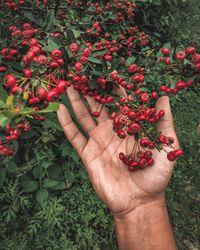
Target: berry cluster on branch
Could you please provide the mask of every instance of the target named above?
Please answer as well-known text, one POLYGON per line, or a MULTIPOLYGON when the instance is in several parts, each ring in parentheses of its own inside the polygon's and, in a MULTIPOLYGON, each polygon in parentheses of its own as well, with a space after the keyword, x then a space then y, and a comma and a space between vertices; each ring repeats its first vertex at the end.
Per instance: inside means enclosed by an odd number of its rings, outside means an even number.
MULTIPOLYGON (((99 118, 103 107, 107 109, 113 124, 113 129, 122 140, 129 136, 133 138, 135 144, 131 152, 127 154, 120 152, 119 159, 133 172, 154 165, 153 149, 163 150, 167 147, 171 148, 166 158, 172 162, 183 154, 182 150, 173 148, 174 139, 156 131, 156 123, 165 116, 165 110, 156 110, 155 105, 156 100, 163 94, 176 94, 194 84, 200 72, 200 56, 194 47, 181 48, 151 48, 149 36, 134 24, 136 5, 127 0, 123 1, 107 1, 105 5, 101 2, 89 1, 82 6, 81 1, 65 1, 68 12, 58 9, 58 16, 59 23, 50 33, 35 24, 25 20, 23 24, 19 22, 8 26, 7 45, 1 48, 1 58, 0 73, 3 77, 2 85, 9 95, 8 110, 4 107, 0 114, 12 113, 12 125, 17 119, 16 128, 11 127, 10 122, 0 124, 5 130, 0 142, 0 155, 9 156, 13 154, 11 141, 19 138, 22 132, 30 129, 32 118, 43 122, 46 118, 39 114, 56 110, 53 105, 59 101, 61 95, 65 94, 68 88, 72 87, 81 94, 83 99, 87 96, 93 97, 98 106, 97 110, 91 113, 94 119, 99 118), (119 94, 121 89, 126 95, 119 94), (19 67, 12 67, 13 63, 19 67), (86 18, 88 23, 85 25, 86 18)), ((14 1, 5 1, 6 7, 20 13, 20 8, 14 8, 14 1)), ((19 5, 26 5, 26 1, 19 1, 19 5)), ((48 2, 44 0, 44 4, 48 7, 48 2)))

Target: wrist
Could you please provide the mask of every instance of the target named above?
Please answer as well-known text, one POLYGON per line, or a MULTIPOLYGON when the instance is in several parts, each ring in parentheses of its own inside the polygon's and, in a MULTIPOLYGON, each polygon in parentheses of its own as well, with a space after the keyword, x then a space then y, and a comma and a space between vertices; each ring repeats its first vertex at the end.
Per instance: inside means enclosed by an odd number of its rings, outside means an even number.
POLYGON ((162 197, 158 199, 135 208, 134 210, 126 214, 120 215, 114 215, 114 217, 117 233, 118 239, 119 249, 128 250, 140 249, 144 250, 148 249, 155 249, 153 250, 161 249, 176 250, 176 245, 171 228, 166 207, 165 199, 166 198, 162 197))
POLYGON ((132 222, 133 223, 137 225, 140 224, 140 226, 145 226, 147 221, 150 223, 154 223, 154 220, 158 220, 158 212, 167 210, 166 209, 166 205, 165 198, 164 196, 159 197, 159 198, 149 202, 143 204, 133 209, 132 211, 120 213, 118 214, 113 214, 114 219, 117 226, 118 225, 123 226, 124 225, 128 226, 130 224, 133 226, 132 222))

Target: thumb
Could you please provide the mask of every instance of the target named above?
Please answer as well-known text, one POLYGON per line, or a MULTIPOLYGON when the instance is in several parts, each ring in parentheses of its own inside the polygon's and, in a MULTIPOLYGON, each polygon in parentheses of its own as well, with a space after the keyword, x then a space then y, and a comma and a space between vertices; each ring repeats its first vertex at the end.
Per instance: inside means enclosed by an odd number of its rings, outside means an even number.
POLYGON ((169 97, 165 96, 163 96, 158 99, 156 103, 156 111, 163 110, 165 111, 165 115, 160 119, 157 125, 157 130, 161 132, 165 135, 174 137, 175 141, 175 146, 178 146, 178 141, 174 127, 173 116, 171 110, 170 104, 169 101, 169 97))

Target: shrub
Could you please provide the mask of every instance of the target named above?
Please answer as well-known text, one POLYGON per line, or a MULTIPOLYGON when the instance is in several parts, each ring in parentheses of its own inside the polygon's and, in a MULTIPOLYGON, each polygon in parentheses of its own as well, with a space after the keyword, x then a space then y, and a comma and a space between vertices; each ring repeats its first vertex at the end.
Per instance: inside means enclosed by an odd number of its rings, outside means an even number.
MULTIPOLYGON (((76 80, 70 76, 68 72, 74 72, 78 75, 91 76, 91 90, 96 89, 104 94, 110 95, 113 88, 112 79, 105 83, 101 80, 102 87, 97 86, 97 80, 107 74, 111 74, 116 68, 121 73, 120 77, 131 77, 125 69, 135 64, 144 66, 146 70, 146 85, 142 86, 144 92, 149 91, 148 84, 158 83, 152 89, 159 93, 159 86, 165 81, 168 85, 168 93, 174 88, 179 80, 171 77, 182 67, 190 72, 189 81, 198 79, 193 73, 193 63, 189 60, 184 60, 184 64, 180 63, 168 70, 168 74, 163 75, 166 70, 166 64, 156 63, 162 56, 164 61, 166 59, 159 47, 163 45, 172 52, 170 60, 177 62, 174 57, 180 51, 186 50, 184 46, 177 46, 175 37, 171 44, 164 37, 173 17, 166 11, 166 17, 158 21, 162 13, 163 5, 167 9, 172 8, 171 1, 157 1, 153 4, 149 0, 139 4, 138 17, 133 25, 132 17, 137 10, 125 16, 125 22, 122 15, 117 15, 121 7, 110 7, 102 13, 102 7, 109 1, 101 1, 99 5, 83 5, 77 2, 69 1, 65 4, 60 1, 46 1, 39 3, 27 0, 19 6, 15 6, 15 1, 5 1, 6 5, 1 5, 0 15, 2 19, 1 26, 1 49, 10 48, 1 55, 1 79, 7 87, 0 85, 1 121, 2 128, 11 123, 11 127, 16 123, 21 123, 23 130, 29 130, 29 121, 31 125, 31 130, 22 134, 18 141, 12 141, 13 156, 1 158, 0 180, 1 188, 0 199, 3 206, 1 212, 2 244, 4 248, 11 249, 16 246, 20 249, 114 249, 113 242, 114 229, 112 220, 108 210, 98 200, 90 187, 87 177, 79 161, 79 157, 64 138, 54 113, 43 114, 50 111, 55 111, 58 107, 57 103, 53 102, 58 93, 52 92, 51 86, 47 85, 44 75, 50 65, 45 64, 46 59, 50 63, 52 71, 58 79, 66 82, 58 87, 61 95, 66 87, 76 80), (33 99, 28 82, 30 78, 34 75, 32 85, 35 92, 41 82, 51 93, 46 100, 33 99), (119 52, 115 50, 116 46, 110 42, 117 39, 118 34, 126 31, 125 37, 127 41, 123 43, 123 49, 119 52), (12 73, 25 87, 25 91, 19 88, 13 90, 13 85, 11 76, 5 81, 5 76, 12 73), (36 60, 32 57, 30 49, 35 46, 38 41, 42 49, 36 60), (113 50, 108 53, 108 49, 103 43, 94 48, 94 44, 105 38, 113 50), (134 25, 135 23, 149 34, 153 32, 151 44, 148 43, 149 37, 134 25), (22 101, 21 109, 15 104, 19 95, 22 101), (136 42, 129 39, 129 32, 135 34, 136 42), (76 200, 82 201, 85 205, 79 206, 76 200), (156 10, 158 14, 157 19, 152 17, 156 10), (82 55, 84 48, 86 57, 82 55), (11 88, 12 95, 8 95, 11 88), (83 228, 90 228, 86 232, 83 228), (42 123, 42 119, 47 119, 42 123), (19 93, 18 97, 15 92, 19 93)), ((198 86, 194 86, 186 92, 193 97, 198 86)), ((72 112, 68 101, 65 96, 61 96, 60 100, 65 103, 72 112)), ((1 137, 4 138, 9 129, 1 129, 1 137)), ((185 180, 181 172, 173 180, 185 180)), ((171 98, 175 104, 183 96, 171 98)), ((82 87, 77 84, 77 88, 84 94, 82 87)), ((185 72, 179 76, 184 82, 185 72)), ((182 119, 177 115, 177 122, 182 119)), ((181 6, 177 2, 175 6, 181 6)), ((55 79, 51 79, 51 84, 55 79)))

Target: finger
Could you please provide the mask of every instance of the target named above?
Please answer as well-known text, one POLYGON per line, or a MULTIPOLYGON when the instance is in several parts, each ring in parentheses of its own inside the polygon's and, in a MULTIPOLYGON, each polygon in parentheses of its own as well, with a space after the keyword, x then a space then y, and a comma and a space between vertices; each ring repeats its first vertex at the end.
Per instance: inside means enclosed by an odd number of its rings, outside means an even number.
POLYGON ((82 153, 87 143, 87 142, 86 138, 82 135, 72 120, 70 115, 66 107, 62 104, 60 104, 60 106, 57 112, 58 118, 59 121, 67 138, 79 155, 81 156, 82 153))
POLYGON ((112 91, 113 93, 123 97, 127 97, 127 93, 125 89, 126 88, 124 88, 119 85, 119 88, 115 87, 114 88, 112 91))
POLYGON ((79 91, 74 90, 73 87, 72 85, 69 89, 68 87, 67 94, 73 109, 78 121, 83 129, 88 133, 92 131, 96 126, 96 125, 87 108, 84 104, 78 92, 79 91))
POLYGON ((174 137, 176 145, 178 146, 178 141, 176 135, 176 133, 174 127, 173 116, 171 110, 170 104, 169 101, 169 97, 165 96, 159 98, 156 103, 156 107, 157 111, 162 110, 166 111, 164 117, 161 118, 158 123, 157 126, 158 131, 163 132, 165 136, 170 136, 174 137))
POLYGON ((87 96, 86 97, 87 103, 88 103, 91 110, 91 112, 95 112, 96 111, 101 112, 100 116, 97 120, 97 122, 101 122, 106 120, 109 119, 109 116, 107 111, 105 107, 102 108, 102 105, 96 102, 93 97, 87 96))

